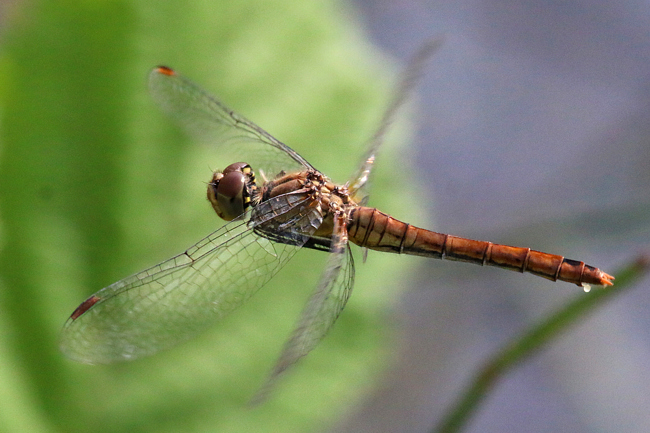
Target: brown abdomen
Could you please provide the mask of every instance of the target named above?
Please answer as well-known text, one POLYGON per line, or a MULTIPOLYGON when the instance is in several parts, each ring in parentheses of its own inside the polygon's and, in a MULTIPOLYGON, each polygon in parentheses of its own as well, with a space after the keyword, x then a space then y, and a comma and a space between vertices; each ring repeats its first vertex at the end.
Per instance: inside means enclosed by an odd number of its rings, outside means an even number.
POLYGON ((462 261, 531 273, 554 281, 561 280, 581 286, 585 284, 606 286, 612 284, 613 277, 583 262, 567 259, 561 256, 535 251, 530 249, 496 244, 490 242, 473 240, 435 232, 418 228, 395 219, 373 208, 359 207, 352 211, 348 229, 349 239, 357 245, 380 251, 409 254, 435 258, 462 261))

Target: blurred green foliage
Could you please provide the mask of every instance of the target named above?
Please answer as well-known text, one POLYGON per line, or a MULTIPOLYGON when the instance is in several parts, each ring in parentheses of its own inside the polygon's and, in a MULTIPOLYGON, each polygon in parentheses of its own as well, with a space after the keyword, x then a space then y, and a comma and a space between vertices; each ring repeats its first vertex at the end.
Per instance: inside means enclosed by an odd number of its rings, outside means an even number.
MULTIPOLYGON (((346 310, 321 346, 284 377, 267 403, 251 410, 245 406, 270 369, 318 277, 325 256, 312 251, 301 253, 257 296, 205 335, 168 352, 128 364, 104 366, 79 365, 62 357, 56 343, 63 322, 83 299, 108 284, 176 254, 221 225, 203 195, 212 170, 229 164, 209 149, 197 146, 157 110, 147 94, 146 79, 149 68, 162 63, 177 69, 289 145, 337 181, 344 181, 355 167, 389 97, 396 71, 366 43, 347 9, 333 2, 269 1, 218 2, 74 1, 60 2, 19 2, 6 8, 0 53, 0 431, 186 432, 191 431, 320 431, 336 421, 367 391, 387 361, 390 330, 383 317, 408 270, 397 266, 410 261, 371 253, 367 264, 357 260, 357 285, 346 310)), ((387 173, 399 166, 395 148, 388 145, 380 157, 371 203, 407 220, 413 216, 412 207, 387 173)), ((398 125, 392 141, 409 142, 398 125)))

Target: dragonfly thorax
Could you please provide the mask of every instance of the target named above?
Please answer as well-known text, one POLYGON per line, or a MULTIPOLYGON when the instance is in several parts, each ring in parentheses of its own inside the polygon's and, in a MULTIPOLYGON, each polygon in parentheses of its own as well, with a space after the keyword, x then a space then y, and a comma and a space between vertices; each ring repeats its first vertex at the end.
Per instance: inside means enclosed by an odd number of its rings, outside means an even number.
POLYGON ((257 195, 258 188, 255 182, 255 176, 253 171, 249 164, 241 162, 237 162, 230 165, 221 172, 218 171, 214 173, 207 189, 207 197, 218 216, 227 221, 231 221, 245 212, 257 195))
MULTIPOLYGON (((314 209, 320 216, 320 222, 312 235, 318 238, 327 239, 331 238, 334 226, 334 216, 339 215, 344 215, 344 220, 349 220, 348 216, 352 209, 358 206, 350 196, 346 187, 342 185, 337 185, 321 173, 313 169, 289 173, 282 172, 273 179, 264 183, 260 189, 260 200, 263 202, 281 197, 301 201, 300 207, 300 212, 309 213, 308 209, 314 209), (301 200, 302 197, 309 197, 305 200, 301 200)), ((285 224, 295 217, 295 208, 283 215, 278 216, 272 219, 274 224, 285 224)))

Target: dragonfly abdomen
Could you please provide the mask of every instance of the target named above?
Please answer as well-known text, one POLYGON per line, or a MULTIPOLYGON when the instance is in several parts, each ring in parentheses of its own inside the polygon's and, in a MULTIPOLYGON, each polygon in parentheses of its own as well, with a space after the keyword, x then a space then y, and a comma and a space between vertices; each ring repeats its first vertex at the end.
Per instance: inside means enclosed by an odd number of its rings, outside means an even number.
POLYGON ((554 255, 525 248, 515 247, 468 239, 422 229, 400 221, 374 208, 360 207, 353 210, 348 227, 349 239, 357 245, 379 251, 399 253, 442 259, 461 261, 504 268, 521 272, 528 272, 554 281, 561 280, 581 286, 585 284, 602 285, 611 285, 612 277, 598 269, 579 261, 571 260, 558 255, 554 255))

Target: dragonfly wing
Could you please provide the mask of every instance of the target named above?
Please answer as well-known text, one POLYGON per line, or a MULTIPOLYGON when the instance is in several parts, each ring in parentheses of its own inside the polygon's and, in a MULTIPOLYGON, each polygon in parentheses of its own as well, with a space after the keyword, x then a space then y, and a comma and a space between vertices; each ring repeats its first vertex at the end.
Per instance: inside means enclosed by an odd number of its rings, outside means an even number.
POLYGON ((384 113, 379 125, 371 139, 359 169, 349 181, 349 190, 352 196, 356 196, 360 200, 364 199, 367 195, 367 183, 372 170, 377 152, 384 140, 386 132, 393 122, 398 111, 405 101, 421 74, 426 62, 435 51, 442 45, 442 38, 436 38, 425 43, 410 60, 406 68, 402 73, 399 84, 389 105, 384 113))
POLYGON ((60 344, 63 352, 75 360, 88 363, 107 363, 132 359, 149 355, 193 337, 240 305, 271 279, 309 238, 310 227, 319 224, 317 215, 298 211, 311 200, 306 194, 293 194, 291 199, 281 196, 264 202, 205 238, 184 252, 151 268, 117 282, 101 290, 80 305, 64 325, 60 344), (307 232, 300 235, 294 234, 292 243, 275 243, 256 234, 256 227, 270 222, 274 217, 295 211, 312 224, 302 224, 307 232))
POLYGON ((296 362, 313 350, 333 325, 348 301, 354 282, 354 263, 347 237, 347 232, 342 217, 340 221, 335 220, 334 234, 332 238, 332 245, 325 269, 316 288, 307 303, 289 339, 285 344, 282 352, 268 380, 253 399, 253 404, 264 400, 279 375, 296 362))
POLYGON ((179 122, 192 134, 216 147, 221 158, 229 163, 239 161, 248 163, 256 170, 262 170, 270 179, 283 170, 287 171, 313 168, 302 156, 247 119, 231 110, 190 80, 169 68, 161 66, 153 69, 149 76, 149 87, 153 98, 164 111, 179 122))

